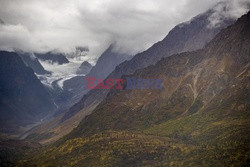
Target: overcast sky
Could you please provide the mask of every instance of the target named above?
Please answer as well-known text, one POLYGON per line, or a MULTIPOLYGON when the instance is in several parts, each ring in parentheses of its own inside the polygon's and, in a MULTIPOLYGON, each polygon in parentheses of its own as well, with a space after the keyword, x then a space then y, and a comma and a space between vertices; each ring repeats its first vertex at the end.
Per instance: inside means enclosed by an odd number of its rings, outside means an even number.
MULTIPOLYGON (((198 14, 206 11, 220 1, 218 0, 128 0, 0 0, 0 50, 11 50, 14 48, 32 52, 43 52, 55 49, 65 52, 71 51, 77 46, 88 46, 90 49, 90 55, 95 56, 99 56, 109 44, 116 42, 118 46, 117 49, 121 52, 126 52, 133 54, 146 49, 156 42, 163 39, 174 26, 182 22, 187 21, 198 14)), ((249 2, 250 0, 229 0, 232 7, 232 13, 236 18, 244 12, 239 2, 249 2)))

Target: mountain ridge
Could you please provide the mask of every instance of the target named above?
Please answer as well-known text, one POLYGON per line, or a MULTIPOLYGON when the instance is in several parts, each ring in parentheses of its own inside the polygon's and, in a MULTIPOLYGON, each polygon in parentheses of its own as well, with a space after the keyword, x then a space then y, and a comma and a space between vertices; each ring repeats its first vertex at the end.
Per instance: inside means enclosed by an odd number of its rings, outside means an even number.
POLYGON ((235 23, 221 32, 208 44, 201 50, 176 54, 162 59, 154 65, 138 70, 133 74, 123 76, 142 78, 163 78, 164 86, 162 90, 145 89, 141 90, 111 90, 108 95, 94 110, 91 114, 81 121, 77 128, 56 143, 35 153, 31 151, 19 164, 26 165, 53 165, 58 164, 66 166, 81 166, 88 165, 97 166, 101 165, 114 166, 189 166, 248 166, 250 154, 249 140, 250 136, 250 115, 249 111, 250 107, 248 98, 250 94, 250 63, 250 11, 235 23), (59 163, 54 157, 62 159, 59 163))
MULTIPOLYGON (((208 29, 207 26, 209 23, 208 17, 212 14, 210 10, 199 16, 191 20, 190 24, 186 24, 183 26, 178 25, 170 31, 166 37, 161 41, 155 44, 147 50, 141 53, 137 54, 130 60, 122 63, 116 66, 115 70, 110 73, 107 78, 119 78, 126 74, 131 74, 137 70, 144 67, 154 64, 163 57, 171 56, 170 54, 182 52, 192 48, 194 50, 206 44, 207 40, 211 38, 222 29, 226 27, 235 20, 228 19, 230 20, 225 20, 225 24, 221 24, 221 27, 217 27, 216 29, 208 29), (182 41, 182 37, 189 31, 186 29, 193 29, 195 26, 198 32, 197 34, 196 31, 192 31, 185 39, 185 41, 182 41), (193 39, 204 39, 200 37, 202 37, 206 36, 205 40, 199 43, 199 45, 193 44, 193 39), (206 31, 212 31, 209 33, 206 31)), ((60 127, 65 121, 74 122, 73 119, 80 117, 84 118, 87 115, 91 113, 89 109, 92 109, 102 101, 108 94, 110 90, 91 90, 83 96, 80 101, 73 106, 61 117, 58 125, 56 125, 56 129, 60 127)))
POLYGON ((14 52, 10 52, 0 51, 0 87, 1 119, 1 132, 9 134, 16 133, 24 127, 28 125, 33 124, 38 122, 56 108, 50 95, 36 76, 31 68, 26 66, 20 57, 14 52))

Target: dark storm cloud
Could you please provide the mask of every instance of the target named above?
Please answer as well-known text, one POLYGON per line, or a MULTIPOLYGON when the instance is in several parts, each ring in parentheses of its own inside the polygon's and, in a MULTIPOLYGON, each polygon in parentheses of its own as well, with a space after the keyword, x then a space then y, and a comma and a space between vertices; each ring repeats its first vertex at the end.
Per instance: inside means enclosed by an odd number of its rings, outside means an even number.
MULTIPOLYGON (((218 0, 203 1, 199 0, 179 0, 177 1, 167 0, 93 0, 89 1, 85 0, 74 0, 70 1, 50 0, 0 0, 0 18, 6 24, 0 24, 0 49, 8 50, 17 49, 21 49, 25 51, 46 51, 55 49, 66 52, 70 52, 77 46, 88 46, 90 49, 90 56, 99 56, 102 51, 111 43, 117 43, 116 50, 120 52, 127 52, 131 54, 141 51, 149 47, 154 43, 160 40, 177 24, 188 20, 192 17, 207 10, 220 1, 218 0)), ((247 11, 242 4, 250 0, 231 0, 228 7, 230 11, 223 15, 229 15, 233 17, 238 17, 247 11)), ((214 26, 219 22, 222 11, 219 7, 211 19, 211 25, 214 26)))

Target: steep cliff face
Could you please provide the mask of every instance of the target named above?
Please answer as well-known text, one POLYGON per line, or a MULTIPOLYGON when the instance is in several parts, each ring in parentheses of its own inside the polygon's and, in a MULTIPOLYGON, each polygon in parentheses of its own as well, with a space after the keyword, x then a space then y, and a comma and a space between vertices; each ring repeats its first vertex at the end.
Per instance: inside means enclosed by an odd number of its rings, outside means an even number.
POLYGON ((1 51, 0 54, 0 110, 1 114, 0 123, 1 125, 0 132, 7 133, 12 133, 17 132, 22 127, 30 124, 35 123, 44 117, 55 109, 53 102, 49 94, 35 75, 32 69, 24 64, 22 60, 16 53, 1 51))
POLYGON ((18 53, 18 54, 22 59, 27 66, 33 69, 33 71, 37 74, 41 75, 46 74, 50 74, 50 72, 45 70, 44 67, 43 67, 35 56, 28 53, 18 53))

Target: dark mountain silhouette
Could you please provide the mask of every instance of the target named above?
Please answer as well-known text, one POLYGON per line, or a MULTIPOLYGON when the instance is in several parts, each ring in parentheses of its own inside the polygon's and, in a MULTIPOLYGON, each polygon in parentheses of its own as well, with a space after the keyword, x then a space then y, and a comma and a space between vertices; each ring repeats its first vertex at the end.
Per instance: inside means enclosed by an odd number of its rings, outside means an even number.
POLYGON ((0 113, 1 111, 0 118, 0 125, 1 123, 0 130, 1 133, 11 133, 19 132, 21 126, 23 127, 28 125, 33 124, 39 121, 55 109, 55 105, 54 105, 49 93, 46 90, 36 76, 31 68, 26 66, 23 62, 21 58, 14 52, 10 52, 0 51, 0 113))
POLYGON ((92 68, 92 66, 89 62, 85 61, 80 65, 80 66, 78 70, 77 69, 77 74, 84 74, 85 75, 89 73, 92 68))
POLYGON ((36 57, 31 55, 28 53, 17 53, 22 59, 27 66, 31 67, 36 74, 40 74, 41 75, 46 74, 50 74, 51 72, 45 70, 36 57))
POLYGON ((35 56, 39 59, 45 61, 47 61, 53 64, 54 63, 56 63, 60 65, 64 64, 69 63, 68 59, 62 54, 58 53, 49 52, 44 54, 39 53, 35 53, 35 56))
POLYGON ((114 44, 111 44, 104 52, 97 61, 96 65, 92 68, 90 72, 87 76, 88 77, 95 77, 100 79, 104 79, 114 70, 117 65, 121 63, 130 58, 130 56, 126 54, 120 54, 116 52, 113 51, 114 47, 115 47, 114 44))

